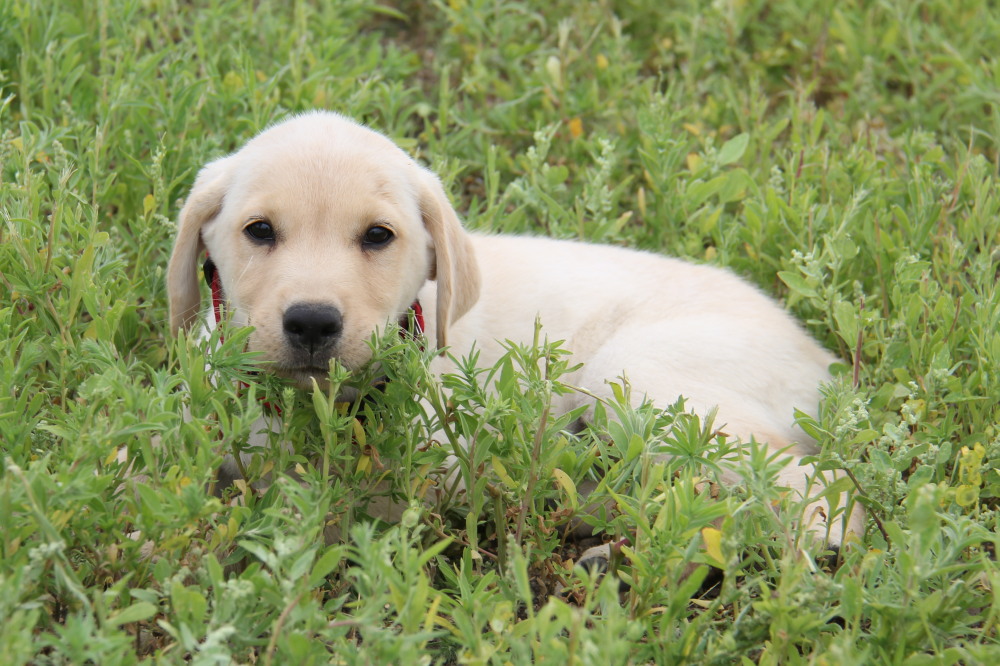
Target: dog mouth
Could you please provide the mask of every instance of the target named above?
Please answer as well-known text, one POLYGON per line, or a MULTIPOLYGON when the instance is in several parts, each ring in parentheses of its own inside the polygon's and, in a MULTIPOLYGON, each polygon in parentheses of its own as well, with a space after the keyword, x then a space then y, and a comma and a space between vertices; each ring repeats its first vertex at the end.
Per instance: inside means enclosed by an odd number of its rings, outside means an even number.
POLYGON ((307 374, 314 375, 318 374, 325 375, 329 373, 329 366, 322 366, 314 365, 312 366, 299 366, 288 368, 286 370, 293 373, 300 374, 307 374))
MULTIPOLYGON (((288 381, 296 388, 303 391, 309 391, 315 388, 325 392, 329 389, 329 368, 312 365, 302 365, 293 367, 271 368, 270 371, 288 381)), ((348 385, 338 385, 336 398, 337 402, 354 403, 361 397, 362 391, 359 387, 348 385)), ((388 376, 382 375, 371 381, 370 385, 372 389, 383 390, 388 382, 388 376)))
POLYGON ((304 381, 308 384, 312 378, 319 382, 328 381, 329 371, 329 366, 307 365, 296 366, 274 367, 271 370, 276 374, 286 377, 300 383, 304 381))
POLYGON ((271 363, 261 370, 288 381, 297 388, 304 390, 311 389, 314 381, 323 389, 328 385, 330 369, 328 365, 320 365, 316 363, 300 363, 296 364, 280 363, 271 363))
POLYGON ((328 352, 302 352, 282 354, 283 358, 275 359, 270 368, 271 372, 293 378, 304 377, 313 377, 319 380, 325 380, 329 374, 331 361, 336 357, 328 352))

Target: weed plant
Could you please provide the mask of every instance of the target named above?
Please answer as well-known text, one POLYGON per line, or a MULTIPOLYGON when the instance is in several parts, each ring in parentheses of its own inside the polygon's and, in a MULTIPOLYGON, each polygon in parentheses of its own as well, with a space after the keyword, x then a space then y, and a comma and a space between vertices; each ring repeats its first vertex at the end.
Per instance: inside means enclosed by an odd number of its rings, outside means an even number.
POLYGON ((999 664, 1000 335, 998 153, 1000 138, 1000 14, 986 0, 843 2, 644 0, 539 3, 491 0, 285 2, 220 0, 0 0, 0 549, 0 663, 11 664, 636 663, 999 664), (198 168, 288 114, 317 107, 341 111, 389 134, 442 177, 469 227, 633 246, 727 267, 777 297, 840 360, 816 418, 799 417, 820 444, 819 470, 848 469, 842 482, 814 484, 819 503, 847 486, 868 511, 867 532, 836 554, 809 540, 792 519, 806 509, 772 482, 782 457, 725 436, 725 424, 688 415, 683 404, 630 407, 628 377, 609 377, 616 390, 583 431, 549 407, 575 360, 540 326, 534 346, 512 345, 497 367, 477 371, 471 357, 444 379, 426 373, 427 351, 392 334, 372 342, 389 382, 381 391, 333 366, 330 391, 295 392, 261 375, 239 388, 253 364, 240 330, 207 344, 167 335, 164 272, 178 210, 198 168), (258 416, 277 405, 289 449, 260 449, 236 486, 217 498, 212 485, 223 455, 242 448, 258 416), (616 545, 615 573, 602 578, 572 566, 582 546, 569 529, 582 522, 616 545), (367 518, 372 500, 386 494, 409 509, 390 524, 367 518), (461 477, 467 489, 460 498, 434 482, 435 473, 461 477), (351 406, 336 402, 336 388, 357 386, 367 397, 351 406), (728 469, 745 480, 735 489, 716 483, 728 469))

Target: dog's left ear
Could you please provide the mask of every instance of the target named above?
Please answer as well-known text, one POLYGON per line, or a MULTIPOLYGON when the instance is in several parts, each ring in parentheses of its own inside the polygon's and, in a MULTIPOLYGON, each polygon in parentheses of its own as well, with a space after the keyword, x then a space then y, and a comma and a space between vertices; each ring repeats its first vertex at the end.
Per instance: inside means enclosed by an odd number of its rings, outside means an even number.
POLYGON ((465 314, 478 300, 480 292, 480 273, 473 246, 456 213, 450 203, 438 178, 428 171, 423 171, 423 184, 420 196, 420 207, 423 221, 433 243, 434 254, 433 275, 437 285, 436 329, 437 347, 442 348, 447 344, 448 326, 465 314))

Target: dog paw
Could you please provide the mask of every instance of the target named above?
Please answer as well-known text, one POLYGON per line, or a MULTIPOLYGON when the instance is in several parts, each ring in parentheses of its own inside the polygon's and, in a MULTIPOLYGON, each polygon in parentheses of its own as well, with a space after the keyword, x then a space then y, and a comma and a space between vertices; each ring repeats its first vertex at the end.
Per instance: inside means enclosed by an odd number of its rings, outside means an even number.
MULTIPOLYGON (((575 561, 574 568, 585 571, 592 577, 600 578, 617 570, 617 567, 626 559, 621 549, 630 542, 627 538, 616 542, 602 544, 588 548, 575 561)), ((619 593, 628 592, 629 586, 626 582, 619 579, 619 593)))
POLYGON ((599 575, 607 573, 611 566, 612 552, 613 544, 603 544, 586 549, 576 561, 575 568, 584 569, 592 575, 599 575))

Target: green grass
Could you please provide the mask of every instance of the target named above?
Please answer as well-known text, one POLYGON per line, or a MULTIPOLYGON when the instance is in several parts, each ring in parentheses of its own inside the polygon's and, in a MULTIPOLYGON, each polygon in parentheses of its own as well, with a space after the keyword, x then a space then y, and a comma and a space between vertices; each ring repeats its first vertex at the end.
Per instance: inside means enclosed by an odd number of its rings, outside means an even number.
POLYGON ((986 0, 847 2, 643 0, 532 3, 471 0, 425 3, 96 0, 82 3, 0 0, 0 495, 0 660, 5 664, 231 663, 791 663, 994 664, 1000 662, 1000 568, 996 561, 1000 474, 1000 201, 997 190, 1000 137, 1000 16, 986 0), (346 411, 323 394, 295 394, 268 380, 243 393, 230 383, 251 363, 234 331, 209 359, 219 386, 209 383, 202 349, 167 335, 164 271, 179 206, 198 168, 289 113, 318 107, 339 110, 384 131, 441 174, 470 227, 626 244, 730 267, 778 297, 843 363, 812 428, 823 445, 820 466, 850 469, 869 512, 868 532, 831 567, 805 553, 789 517, 797 507, 769 483, 776 463, 755 447, 737 447, 682 410, 626 409, 623 394, 579 437, 562 432, 569 419, 545 409, 570 359, 554 344, 514 349, 492 373, 461 372, 439 384, 425 373, 420 350, 387 338, 377 352, 394 378, 386 392, 346 411), (265 451, 246 472, 252 480, 271 470, 277 481, 229 506, 207 491, 217 465, 261 413, 260 392, 279 405, 294 452, 265 451), (634 532, 631 558, 619 568, 631 589, 619 599, 616 579, 594 581, 571 567, 577 547, 559 529, 584 507, 574 488, 588 477, 604 478, 596 495, 616 508, 587 519, 610 539, 634 532), (473 489, 465 503, 445 497, 426 510, 418 499, 451 442, 428 450, 427 436, 451 409, 450 433, 475 439, 458 468, 473 489), (399 525, 375 525, 362 516, 385 478, 397 499, 414 503, 399 525), (697 485, 728 464, 747 481, 713 499, 697 485), (709 563, 725 569, 725 581, 710 595, 698 590, 709 563), (135 459, 139 481, 113 459, 120 446, 135 459), (643 449, 673 452, 671 463, 655 465, 643 449), (346 537, 328 545, 321 535, 335 521, 346 537), (422 415, 412 395, 426 396, 437 409, 422 415))

